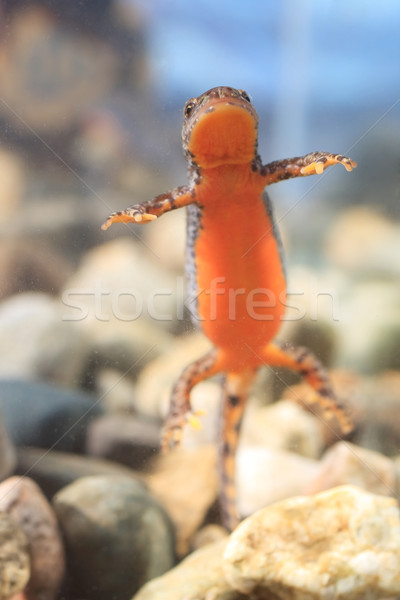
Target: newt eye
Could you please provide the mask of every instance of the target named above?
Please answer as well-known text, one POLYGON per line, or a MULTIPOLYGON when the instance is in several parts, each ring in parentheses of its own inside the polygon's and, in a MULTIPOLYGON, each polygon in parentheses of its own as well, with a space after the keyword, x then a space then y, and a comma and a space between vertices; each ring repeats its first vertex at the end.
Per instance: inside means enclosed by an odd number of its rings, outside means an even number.
POLYGON ((251 103, 251 101, 250 97, 247 93, 246 91, 239 89, 238 91, 240 95, 242 98, 250 103, 251 103))
POLYGON ((196 104, 193 100, 189 100, 185 105, 184 110, 184 115, 187 119, 193 111, 193 110, 196 105, 196 104))

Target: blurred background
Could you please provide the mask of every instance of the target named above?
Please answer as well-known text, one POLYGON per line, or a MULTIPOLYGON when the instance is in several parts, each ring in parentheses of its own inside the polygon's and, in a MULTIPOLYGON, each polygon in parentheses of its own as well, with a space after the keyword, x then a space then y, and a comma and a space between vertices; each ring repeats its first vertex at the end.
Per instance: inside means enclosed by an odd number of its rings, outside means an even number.
MULTIPOLYGON (((0 294, 4 298, 30 290, 62 295, 90 249, 126 237, 137 244, 144 258, 178 276, 183 272, 184 214, 170 214, 148 228, 115 226, 104 234, 99 227, 112 211, 146 199, 186 181, 186 167, 182 155, 180 136, 182 108, 186 100, 218 84, 240 87, 249 93, 260 116, 260 152, 264 162, 322 150, 347 154, 359 163, 351 175, 338 166, 317 178, 285 182, 270 189, 287 251, 289 287, 306 298, 312 287, 325 298, 317 311, 341 339, 335 361, 368 371, 386 366, 381 354, 369 356, 374 326, 385 339, 374 340, 374 348, 383 343, 394 367, 400 363, 393 332, 400 333, 399 302, 396 288, 399 274, 400 120, 400 4, 394 0, 379 3, 337 0, 291 2, 252 0, 240 2, 201 0, 193 4, 170 0, 85 0, 66 3, 49 0, 1 0, 0 83, 0 294)), ((81 316, 76 306, 67 311, 67 317, 81 316)), ((173 325, 174 333, 191 326, 173 325)), ((117 285, 134 285, 134 277, 117 285)), ((315 300, 304 300, 308 312, 315 300)))

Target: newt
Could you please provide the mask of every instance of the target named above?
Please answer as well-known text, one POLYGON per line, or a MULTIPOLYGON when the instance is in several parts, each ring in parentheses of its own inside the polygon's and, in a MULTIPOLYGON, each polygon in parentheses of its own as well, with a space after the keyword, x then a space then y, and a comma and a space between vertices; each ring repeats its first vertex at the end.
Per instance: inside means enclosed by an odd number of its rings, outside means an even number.
POLYGON ((337 399, 327 373, 314 354, 304 347, 294 347, 276 339, 285 311, 286 286, 280 241, 269 198, 263 189, 268 185, 291 178, 320 174, 331 165, 342 164, 349 172, 358 165, 346 156, 324 152, 313 152, 304 156, 271 162, 263 165, 258 150, 258 116, 247 93, 230 87, 216 87, 185 103, 182 133, 183 152, 188 164, 189 184, 160 195, 151 200, 112 214, 102 227, 105 231, 112 223, 148 223, 169 211, 184 207, 187 211, 187 248, 186 269, 189 296, 197 299, 193 321, 213 343, 213 349, 186 367, 172 390, 170 406, 162 434, 162 450, 179 446, 183 427, 189 422, 198 426, 198 415, 191 410, 190 392, 197 383, 216 374, 224 374, 221 429, 219 446, 220 500, 222 522, 231 531, 239 522, 236 504, 235 475, 235 457, 242 418, 252 383, 259 366, 286 367, 297 372, 313 387, 325 417, 336 416, 344 434, 350 432, 352 426, 337 399))

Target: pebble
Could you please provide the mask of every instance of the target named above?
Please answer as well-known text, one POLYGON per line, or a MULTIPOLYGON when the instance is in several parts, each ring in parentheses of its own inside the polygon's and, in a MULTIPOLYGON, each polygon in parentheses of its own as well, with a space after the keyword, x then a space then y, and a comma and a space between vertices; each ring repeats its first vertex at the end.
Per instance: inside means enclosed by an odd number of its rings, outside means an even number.
MULTIPOLYGON (((106 320, 90 318, 89 314, 78 323, 90 341, 93 373, 89 375, 96 381, 97 371, 101 372, 102 368, 112 368, 118 370, 120 380, 126 379, 128 383, 140 373, 147 363, 155 359, 162 354, 168 352, 172 342, 171 335, 154 324, 149 320, 139 318, 133 321, 124 321, 111 314, 106 320)), ((102 398, 105 403, 112 402, 113 392, 113 387, 108 387, 102 394, 102 398)))
POLYGON ((179 317, 177 300, 183 293, 183 283, 179 289, 175 275, 170 273, 161 265, 158 257, 137 236, 115 238, 93 248, 84 255, 80 265, 71 278, 66 282, 64 296, 68 293, 71 298, 74 293, 79 303, 87 314, 87 323, 97 319, 101 321, 109 321, 111 316, 126 323, 146 318, 156 322, 158 328, 170 330, 174 328, 179 317))
POLYGON ((308 458, 318 458, 322 451, 324 443, 318 420, 295 403, 289 400, 282 400, 265 407, 249 406, 246 411, 241 433, 240 444, 265 447, 293 452, 308 458))
POLYGON ((91 421, 88 427, 86 443, 86 453, 90 456, 108 459, 135 469, 145 469, 150 459, 154 457, 159 450, 160 444, 160 426, 151 422, 147 422, 131 415, 106 414, 91 421))
POLYGON ((62 319, 62 306, 58 300, 39 292, 26 292, 8 298, 0 304, 0 377, 11 377, 32 378, 49 380, 65 385, 75 385, 80 379, 88 359, 89 348, 87 339, 82 330, 73 323, 69 323, 62 319))
POLYGON ((325 251, 329 259, 342 270, 346 270, 357 275, 364 274, 384 273, 398 276, 400 272, 398 262, 392 258, 400 254, 400 229, 397 223, 369 207, 365 206, 354 206, 341 211, 331 226, 325 240, 325 251))
POLYGON ((189 450, 175 450, 158 457, 150 474, 145 477, 146 482, 152 493, 165 507, 175 526, 177 541, 177 549, 178 555, 182 556, 186 554, 190 547, 192 537, 202 524, 210 507, 214 504, 218 491, 218 483, 216 465, 216 447, 211 445, 189 450))
MULTIPOLYGON (((128 468, 110 461, 100 459, 83 455, 45 450, 29 447, 31 448, 19 448, 17 452, 17 474, 24 476, 27 472, 36 481, 47 498, 51 499, 58 491, 80 478, 97 475, 122 476, 133 479, 136 486, 140 486, 140 474, 128 468)), ((144 493, 145 487, 143 483, 142 488, 144 493)))
POLYGON ((20 208, 22 199, 25 192, 26 178, 25 180, 24 164, 20 157, 17 153, 7 150, 4 146, 0 146, 0 196, 2 200, 0 208, 0 224, 7 227, 9 220, 13 218, 20 208))
MULTIPOLYGON (((193 553, 173 569, 164 575, 148 583, 136 594, 132 600, 245 600, 249 597, 232 589, 225 579, 222 566, 222 557, 227 542, 223 540, 213 544, 209 544, 193 553)), ((263 596, 264 600, 274 600, 267 596, 263 596)))
POLYGON ((7 600, 13 595, 23 590, 28 582, 30 575, 30 558, 26 536, 14 518, 4 512, 0 512, 0 600, 7 600))
POLYGON ((395 499, 374 495, 351 486, 343 486, 309 497, 291 498, 266 508, 245 520, 231 535, 224 556, 224 571, 227 579, 234 589, 258 598, 262 590, 272 590, 278 600, 325 600, 329 598, 343 598, 347 600, 378 599, 400 594, 400 531, 399 510, 395 499))
POLYGON ((202 335, 197 333, 182 336, 172 343, 168 351, 146 365, 141 371, 138 377, 136 389, 136 403, 135 407, 138 413, 153 418, 164 419, 168 409, 172 387, 179 377, 183 369, 194 360, 207 352, 211 346, 209 341, 202 335))
POLYGON ((346 442, 336 442, 325 454, 320 461, 318 470, 314 477, 305 484, 304 493, 313 494, 337 486, 348 484, 354 485, 377 494, 388 495, 395 495, 395 469, 393 461, 380 453, 346 442))
POLYGON ((1 413, 0 415, 0 482, 11 474, 12 474, 16 466, 17 459, 16 458, 16 453, 14 445, 11 441, 6 429, 4 423, 1 413))
POLYGON ((57 294, 64 282, 70 274, 70 265, 58 252, 57 248, 40 240, 33 244, 31 240, 18 237, 0 241, 0 299, 27 291, 39 291, 53 295, 57 294))
POLYGON ((15 445, 20 446, 34 446, 74 452, 82 451, 84 447, 87 427, 90 420, 102 412, 96 400, 96 396, 75 390, 70 390, 49 384, 15 379, 0 379, 0 407, 3 417, 5 427, 15 445))
POLYGON ((28 542, 31 569, 31 573, 27 590, 29 600, 54 600, 61 585, 65 570, 65 561, 62 541, 56 518, 50 505, 36 484, 29 478, 12 477, 0 483, 0 510, 5 511, 18 523, 25 534, 28 542))
POLYGON ((99 370, 96 376, 96 391, 101 400, 101 404, 107 413, 121 414, 126 415, 135 413, 135 404, 136 386, 134 380, 128 375, 121 378, 121 371, 116 368, 106 368, 99 370))
POLYGON ((127 477, 94 476, 80 479, 58 492, 54 498, 53 503, 65 541, 68 566, 73 582, 74 592, 78 597, 100 600, 123 600, 130 597, 147 581, 162 574, 174 565, 174 542, 171 524, 164 511, 143 489, 142 485, 127 477))
POLYGON ((316 476, 320 465, 316 460, 282 450, 265 447, 240 445, 237 455, 236 480, 239 514, 246 517, 259 509, 280 500, 304 493, 304 486, 316 476))

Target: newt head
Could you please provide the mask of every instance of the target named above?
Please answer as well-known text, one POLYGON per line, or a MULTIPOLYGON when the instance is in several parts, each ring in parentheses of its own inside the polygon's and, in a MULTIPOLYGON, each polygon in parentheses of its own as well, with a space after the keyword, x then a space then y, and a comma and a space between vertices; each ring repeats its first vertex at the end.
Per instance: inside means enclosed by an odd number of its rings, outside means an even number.
POLYGON ((221 165, 250 163, 254 158, 257 152, 258 117, 246 92, 228 87, 217 87, 206 92, 197 98, 189 99, 184 108, 184 120, 182 132, 183 145, 185 154, 190 161, 201 168, 213 168, 221 165))

